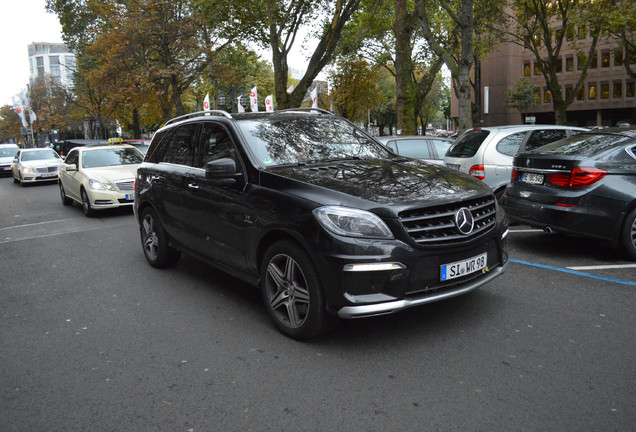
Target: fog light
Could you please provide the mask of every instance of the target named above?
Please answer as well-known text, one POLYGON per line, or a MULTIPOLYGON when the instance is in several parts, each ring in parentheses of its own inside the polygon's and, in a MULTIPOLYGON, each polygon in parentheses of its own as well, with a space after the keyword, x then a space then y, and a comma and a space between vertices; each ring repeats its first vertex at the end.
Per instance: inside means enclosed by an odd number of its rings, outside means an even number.
POLYGON ((361 264, 346 264, 343 269, 344 271, 349 272, 360 272, 379 271, 383 271, 404 269, 407 267, 400 263, 363 263, 361 264))

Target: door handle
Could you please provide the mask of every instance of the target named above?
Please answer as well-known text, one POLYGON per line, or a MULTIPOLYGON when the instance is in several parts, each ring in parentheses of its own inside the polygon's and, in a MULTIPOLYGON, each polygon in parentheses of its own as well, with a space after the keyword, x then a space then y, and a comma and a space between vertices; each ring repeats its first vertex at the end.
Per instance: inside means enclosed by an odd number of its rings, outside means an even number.
POLYGON ((197 189, 199 189, 199 187, 196 183, 190 182, 192 183, 188 183, 188 188, 196 190, 197 189))

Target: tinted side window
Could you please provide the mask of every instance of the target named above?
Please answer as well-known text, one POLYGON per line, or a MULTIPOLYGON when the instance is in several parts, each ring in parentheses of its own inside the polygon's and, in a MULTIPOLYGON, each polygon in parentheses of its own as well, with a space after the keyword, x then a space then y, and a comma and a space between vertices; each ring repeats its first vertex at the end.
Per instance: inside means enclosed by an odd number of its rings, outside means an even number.
POLYGON ((527 132, 519 132, 510 135, 503 138, 498 142, 496 147, 497 151, 503 154, 510 156, 515 156, 527 132))
POLYGON ((160 162, 165 152, 168 141, 169 136, 171 135, 172 129, 159 132, 155 134, 152 140, 145 159, 146 160, 153 163, 157 163, 160 162))
POLYGON ((79 152, 76 150, 72 151, 71 151, 66 158, 64 163, 69 164, 75 164, 77 165, 79 161, 79 152))
POLYGON ((531 135, 528 140, 526 144, 525 150, 528 151, 564 138, 568 135, 566 130, 537 130, 531 132, 531 135))
POLYGON ((397 142, 399 154, 405 156, 413 158, 427 159, 431 158, 428 146, 426 140, 398 140, 397 142))
POLYGON ((207 122, 202 125, 200 141, 200 152, 201 156, 200 161, 197 166, 203 168, 209 162, 224 158, 228 158, 237 161, 235 148, 229 135, 222 126, 212 123, 207 122))
POLYGON ((181 165, 192 166, 194 165, 194 146, 197 127, 197 123, 190 123, 188 124, 177 127, 170 140, 160 161, 163 162, 181 165))
POLYGON ((460 136, 451 147, 448 152, 448 156, 455 157, 464 157, 466 158, 474 156, 490 132, 486 130, 469 130, 460 136))

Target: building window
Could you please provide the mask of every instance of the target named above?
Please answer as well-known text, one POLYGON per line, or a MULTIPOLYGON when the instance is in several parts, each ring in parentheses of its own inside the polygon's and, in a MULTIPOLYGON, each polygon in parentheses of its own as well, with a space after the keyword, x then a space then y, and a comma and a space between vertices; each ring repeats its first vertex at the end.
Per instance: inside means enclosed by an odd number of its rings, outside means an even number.
POLYGON ((59 56, 49 56, 50 72, 53 77, 60 77, 60 63, 59 56))
POLYGON ((555 44, 558 44, 559 40, 561 40, 563 36, 561 28, 555 30, 555 44))
POLYGON ((566 37, 567 41, 574 41, 575 31, 573 26, 568 26, 567 29, 566 33, 566 37))
POLYGON ((551 103, 552 101, 552 94, 550 90, 546 89, 544 89, 544 103, 551 103))
POLYGON ((558 73, 562 72, 563 64, 562 58, 560 56, 556 61, 555 68, 557 73, 558 73))
POLYGON ((534 42, 536 46, 537 47, 541 47, 542 40, 540 35, 534 35, 534 42))
POLYGON ((566 86, 566 92, 565 90, 566 96, 567 99, 571 98, 574 92, 572 86, 566 86))
POLYGON ((593 69, 597 68, 598 62, 598 57, 596 51, 592 57, 589 66, 590 69, 593 69))
POLYGON ((38 76, 43 76, 44 74, 44 58, 41 56, 40 56, 36 57, 37 72, 38 76))
POLYGON ((622 66, 623 64, 623 54, 622 50, 615 50, 614 53, 614 66, 622 66))
POLYGON ((628 52, 629 64, 636 64, 636 50, 629 50, 628 52))
POLYGON ((580 52, 577 56, 577 68, 578 70, 582 70, 587 59, 585 55, 581 53, 580 52))
POLYGON ((541 72, 538 61, 537 63, 536 61, 534 64, 534 75, 540 75, 541 73, 541 72))
POLYGON ((585 88, 586 87, 582 86, 579 91, 576 99, 581 101, 585 99, 585 88))
POLYGON ((606 68, 610 67, 610 52, 608 51, 603 51, 601 55, 601 66, 602 68, 606 68))
POLYGON ((579 26, 578 29, 577 37, 579 40, 583 40, 586 39, 587 35, 587 33, 586 26, 579 26))
POLYGON ((524 76, 530 76, 531 74, 531 70, 530 63, 524 63, 524 73, 523 71, 524 76))
POLYGON ((588 99, 591 100, 595 100, 597 97, 597 87, 595 83, 590 83, 588 87, 588 99))
POLYGON ((636 94, 636 82, 632 81, 633 82, 627 82, 626 85, 626 97, 634 97, 636 94))
POLYGON ((601 99, 609 99, 609 83, 601 83, 601 93, 600 95, 601 99))
POLYGON ((535 92, 535 96, 534 100, 535 104, 539 104, 541 101, 540 92, 538 91, 535 92))
POLYGON ((574 69, 574 60, 572 56, 568 56, 570 57, 566 57, 566 71, 573 71, 574 69))
POLYGON ((622 86, 622 82, 620 81, 615 81, 613 85, 613 98, 622 98, 623 89, 622 86))

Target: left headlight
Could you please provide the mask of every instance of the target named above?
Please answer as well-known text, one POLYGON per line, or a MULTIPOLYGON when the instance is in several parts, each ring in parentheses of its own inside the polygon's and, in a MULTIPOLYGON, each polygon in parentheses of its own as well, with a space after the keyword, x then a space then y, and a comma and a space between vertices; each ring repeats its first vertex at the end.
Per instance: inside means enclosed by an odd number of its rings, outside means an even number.
POLYGON ((89 186, 91 189, 98 190, 109 190, 113 191, 115 190, 113 186, 112 185, 107 183, 103 183, 99 181, 94 179, 90 179, 89 182, 89 186))
POLYGON ((23 173, 34 174, 36 174, 36 170, 30 167, 24 166, 22 168, 23 173))
POLYGON ((385 223, 376 215, 370 212, 362 210, 344 207, 324 206, 313 210, 313 213, 319 223, 327 230, 335 234, 344 236, 364 238, 393 239, 393 235, 385 223))

